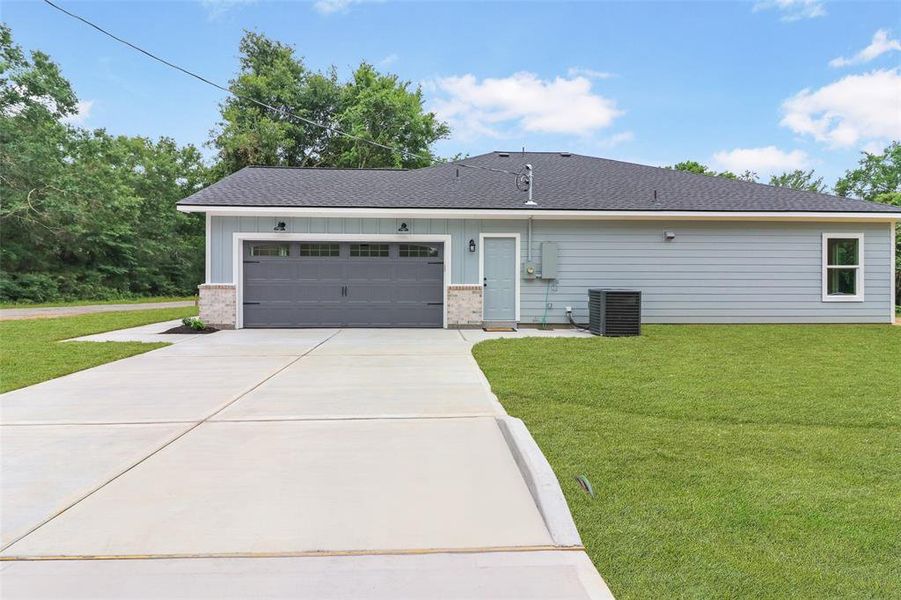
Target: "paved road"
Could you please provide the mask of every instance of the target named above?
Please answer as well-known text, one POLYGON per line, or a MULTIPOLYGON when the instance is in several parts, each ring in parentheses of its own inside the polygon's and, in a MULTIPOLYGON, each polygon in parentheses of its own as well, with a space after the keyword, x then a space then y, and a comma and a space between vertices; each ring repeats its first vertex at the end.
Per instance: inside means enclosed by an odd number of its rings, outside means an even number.
POLYGON ((21 308, 0 308, 0 321, 59 317, 95 313, 131 311, 154 309, 174 308, 195 306, 195 301, 175 301, 169 302, 128 304, 107 304, 76 306, 21 308))
MULTIPOLYGON (((68 597, 115 598, 167 597, 348 598, 610 598, 608 590, 583 551, 559 546, 498 424, 505 416, 470 353, 471 343, 458 332, 445 330, 241 330, 202 336, 167 336, 175 345, 2 395, 2 497, 0 570, 6 598, 68 597)), ((160 325, 91 337, 95 339, 154 339, 160 325)))

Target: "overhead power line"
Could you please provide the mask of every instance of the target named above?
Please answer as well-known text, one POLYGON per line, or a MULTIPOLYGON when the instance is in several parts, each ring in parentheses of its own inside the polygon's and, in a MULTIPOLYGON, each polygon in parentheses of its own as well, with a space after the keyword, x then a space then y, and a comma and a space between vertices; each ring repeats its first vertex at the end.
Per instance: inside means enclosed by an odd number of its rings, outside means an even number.
MULTIPOLYGON (((46 4, 68 16, 83 23, 110 38, 154 60, 241 100, 252 103, 279 114, 284 115, 311 126, 319 128, 335 135, 339 135, 353 140, 396 153, 408 158, 421 159, 427 160, 431 163, 442 163, 430 155, 426 156, 397 147, 385 144, 347 132, 335 126, 324 124, 296 114, 284 107, 279 108, 254 98, 236 93, 227 87, 213 81, 199 74, 163 58, 107 30, 83 17, 68 10, 49 0, 43 0, 46 4)), ((452 164, 462 167, 513 175, 518 177, 522 173, 454 161, 448 161, 452 164)))

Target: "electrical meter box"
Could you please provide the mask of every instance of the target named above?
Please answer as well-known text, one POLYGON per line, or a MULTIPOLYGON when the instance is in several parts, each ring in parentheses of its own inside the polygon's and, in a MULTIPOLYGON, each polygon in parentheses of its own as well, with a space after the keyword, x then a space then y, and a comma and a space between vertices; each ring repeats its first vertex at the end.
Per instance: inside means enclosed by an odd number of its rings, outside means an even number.
POLYGON ((537 264, 533 262, 529 261, 525 261, 522 265, 522 274, 523 278, 528 280, 537 278, 538 274, 537 264))
POLYGON ((558 279, 558 242, 542 242, 540 246, 541 250, 541 270, 540 279, 558 279))

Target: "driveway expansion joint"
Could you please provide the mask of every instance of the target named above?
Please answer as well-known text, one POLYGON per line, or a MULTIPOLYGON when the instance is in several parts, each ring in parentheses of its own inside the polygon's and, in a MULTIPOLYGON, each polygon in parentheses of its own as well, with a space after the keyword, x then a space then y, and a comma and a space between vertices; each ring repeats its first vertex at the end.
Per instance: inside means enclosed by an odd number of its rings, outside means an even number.
POLYGON ((27 422, 0 424, 0 428, 27 427, 84 426, 101 426, 105 427, 114 426, 157 425, 177 425, 181 424, 185 425, 198 423, 198 421, 192 420, 177 420, 173 421, 124 421, 102 422, 27 422))
POLYGON ((530 545, 524 546, 449 547, 443 548, 383 549, 264 552, 199 553, 131 554, 89 555, 34 555, 18 556, 12 555, 0 556, 0 563, 5 562, 75 561, 134 560, 205 559, 250 558, 303 558, 353 556, 402 556, 440 554, 471 554, 516 552, 520 553, 557 551, 562 552, 585 551, 583 546, 530 545))

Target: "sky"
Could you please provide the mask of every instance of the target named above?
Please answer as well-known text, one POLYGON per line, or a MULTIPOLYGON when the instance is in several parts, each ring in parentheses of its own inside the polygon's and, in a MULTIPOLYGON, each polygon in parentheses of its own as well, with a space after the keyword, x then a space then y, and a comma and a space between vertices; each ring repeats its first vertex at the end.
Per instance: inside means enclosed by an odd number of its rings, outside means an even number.
MULTIPOLYGON (((755 171, 762 177, 792 169, 815 169, 830 185, 859 160, 861 151, 878 152, 901 133, 901 2, 786 0, 679 2, 460 2, 330 0, 281 2, 264 0, 102 1, 55 0, 62 6, 161 56, 224 84, 238 72, 238 43, 245 28, 293 45, 308 67, 318 70, 334 66, 345 79, 362 60, 423 88, 427 108, 449 123, 453 133, 434 147, 441 156, 475 155, 494 150, 567 151, 659 166, 695 159, 718 170, 755 171)), ((20 46, 49 53, 72 83, 81 103, 75 124, 125 135, 162 136, 203 147, 216 125, 224 93, 152 61, 37 1, 4 0, 0 14, 20 46)))

